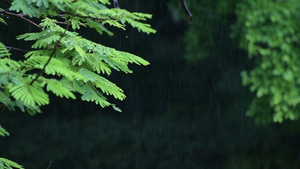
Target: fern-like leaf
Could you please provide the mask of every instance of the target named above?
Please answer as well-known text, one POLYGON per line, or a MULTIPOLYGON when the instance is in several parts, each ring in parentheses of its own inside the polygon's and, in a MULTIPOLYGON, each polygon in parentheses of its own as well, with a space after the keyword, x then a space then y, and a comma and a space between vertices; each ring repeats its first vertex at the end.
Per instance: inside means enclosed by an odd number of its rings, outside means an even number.
POLYGON ((49 6, 49 0, 32 0, 32 2, 36 3, 37 7, 43 7, 48 8, 49 6))
POLYGON ((101 24, 103 23, 100 23, 91 19, 86 19, 86 21, 90 28, 94 28, 99 34, 102 34, 104 32, 108 34, 109 36, 113 36, 114 34, 110 31, 103 25, 101 24))
POLYGON ((4 129, 0 124, 0 136, 4 136, 2 137, 7 136, 9 136, 9 133, 5 130, 7 129, 4 129))
POLYGON ((70 81, 66 78, 64 78, 60 81, 62 84, 62 85, 69 89, 71 91, 77 92, 81 94, 82 95, 81 98, 83 101, 94 102, 95 104, 99 104, 102 107, 110 106, 111 105, 99 90, 98 90, 90 83, 85 83, 81 81, 70 81))
POLYGON ((110 106, 110 104, 102 94, 95 88, 91 85, 87 84, 83 84, 85 85, 81 86, 84 92, 83 91, 81 99, 85 101, 94 102, 95 104, 99 104, 101 107, 105 107, 110 106))
MULTIPOLYGON (((9 95, 8 95, 4 92, 0 91, 0 103, 1 103, 11 110, 14 110, 14 106, 16 106, 12 103, 15 103, 10 99, 9 95)), ((6 90, 8 89, 4 89, 4 91, 6 90)))
POLYGON ((50 79, 42 78, 42 82, 43 80, 46 84, 46 90, 49 91, 53 92, 56 95, 60 97, 64 97, 69 98, 76 99, 75 95, 67 88, 63 86, 61 82, 55 79, 50 79))
POLYGON ((133 27, 138 29, 138 31, 143 32, 148 34, 152 33, 156 33, 157 32, 153 29, 152 29, 150 24, 148 24, 138 21, 140 20, 144 21, 145 20, 148 18, 149 19, 153 16, 149 14, 140 13, 136 12, 131 13, 125 10, 122 10, 122 18, 121 18, 123 22, 127 22, 128 23, 133 27))
POLYGON ((5 48, 4 44, 0 42, 0 58, 5 57, 9 57, 10 55, 10 54, 7 48, 5 48))
POLYGON ((91 83, 98 88, 102 90, 102 92, 109 95, 113 95, 116 99, 122 100, 125 99, 125 95, 123 94, 123 90, 121 89, 113 83, 103 77, 100 76, 94 73, 93 72, 83 68, 79 70, 79 73, 83 75, 85 78, 84 83, 89 82, 91 83))
POLYGON ((13 108, 18 107, 23 111, 25 110, 32 115, 40 111, 39 107, 49 103, 48 95, 44 92, 43 88, 53 93, 58 96, 75 99, 74 93, 80 93, 82 100, 95 102, 103 107, 107 106, 111 106, 117 111, 122 111, 110 102, 109 103, 104 95, 111 95, 117 99, 121 100, 126 99, 123 90, 99 74, 104 74, 111 75, 112 69, 128 73, 132 73, 128 66, 131 63, 141 65, 149 65, 149 62, 133 54, 116 50, 91 41, 79 36, 79 33, 69 31, 57 24, 64 20, 72 26, 73 30, 79 29, 83 26, 95 29, 100 33, 106 32, 110 35, 114 35, 104 26, 108 25, 122 29, 126 28, 125 23, 128 23, 140 31, 147 33, 155 33, 155 30, 151 28, 149 24, 142 23, 153 16, 149 14, 137 13, 132 13, 122 9, 111 9, 105 6, 110 3, 110 0, 83 0, 79 1, 69 0, 12 0, 10 9, 21 13, 31 17, 39 18, 43 16, 40 23, 41 31, 33 33, 26 33, 17 37, 18 40, 35 41, 30 48, 36 49, 25 54, 25 59, 21 61, 14 61, 10 60, 8 51, 4 46, 0 44, 0 72, 4 72, 0 79, 0 85, 3 85, 9 91, 6 100, 12 97, 15 99, 9 107, 13 108), (46 78, 44 74, 50 75, 53 79, 46 78), (46 16, 53 17, 57 19, 51 19, 46 16))
POLYGON ((20 65, 17 61, 6 58, 0 58, 0 72, 9 72, 16 69, 20 67, 20 65))
POLYGON ((32 85, 28 84, 24 79, 23 83, 20 84, 13 87, 9 90, 12 96, 17 100, 23 101, 24 105, 33 106, 33 107, 37 105, 40 106, 44 105, 49 104, 49 98, 47 94, 42 90, 42 86, 38 83, 33 83, 32 85))
POLYGON ((96 71, 98 73, 106 73, 104 74, 110 75, 111 73, 111 69, 109 65, 101 60, 102 59, 98 57, 94 54, 89 54, 87 58, 86 59, 87 64, 91 66, 93 71, 96 71))
POLYGON ((24 0, 14 0, 11 5, 10 10, 12 10, 18 12, 22 12, 22 13, 31 17, 32 17, 36 16, 39 12, 39 10, 32 5, 31 2, 32 1, 24 0))
MULTIPOLYGON (((71 69, 70 68, 71 64, 69 59, 65 58, 52 58, 48 65, 46 66, 45 71, 46 74, 55 75, 64 76, 71 80, 75 79, 73 78, 79 79, 83 79, 82 75, 71 69)), ((28 69, 33 68, 42 69, 48 60, 50 58, 47 56, 36 56, 39 54, 34 54, 34 52, 31 53, 34 55, 35 55, 35 57, 31 57, 25 61, 24 62, 24 66, 30 68, 28 69)))
POLYGON ((0 18, 0 22, 6 24, 7 26, 7 23, 3 20, 5 19, 0 18))
POLYGON ((5 158, 0 158, 0 169, 11 169, 15 168, 20 169, 24 169, 23 166, 22 166, 17 163, 5 158))
MULTIPOLYGON (((1 19, 0 17, 0 22, 6 24, 7 26, 7 24, 2 17, 1 19)), ((1 9, 0 7, 0 11, 3 11, 2 7, 1 9)))

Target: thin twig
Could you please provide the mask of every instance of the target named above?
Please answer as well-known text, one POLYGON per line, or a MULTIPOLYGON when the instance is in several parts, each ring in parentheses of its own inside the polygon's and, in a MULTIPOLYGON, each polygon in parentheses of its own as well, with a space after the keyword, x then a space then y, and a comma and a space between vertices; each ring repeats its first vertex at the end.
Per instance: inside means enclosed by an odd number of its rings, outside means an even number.
POLYGON ((120 6, 118 0, 113 0, 113 4, 114 8, 120 8, 120 6))
POLYGON ((42 69, 39 73, 29 84, 32 85, 44 72, 46 67, 50 62, 52 58, 56 52, 57 49, 59 45, 61 40, 65 34, 70 25, 70 21, 66 28, 62 35, 61 34, 60 38, 56 43, 49 57, 49 58, 45 64, 42 69))
MULTIPOLYGON (((68 23, 69 22, 55 21, 56 24, 61 25, 67 25, 68 23)), ((60 14, 57 16, 62 17, 65 15, 60 14)), ((48 17, 42 16, 42 18, 46 19, 48 17)), ((87 25, 85 22, 84 25, 87 25)))
POLYGON ((29 51, 17 48, 9 46, 5 46, 5 48, 12 50, 14 50, 26 53, 29 52, 29 51))
MULTIPOLYGON (((39 73, 29 84, 32 85, 44 72, 46 67, 50 62, 52 58, 56 52, 57 49, 62 39, 65 35, 71 23, 71 21, 69 22, 68 23, 64 31, 61 35, 59 40, 56 43, 49 57, 49 58, 39 73)), ((76 12, 77 8, 76 8, 74 12, 74 14, 70 20, 72 20, 72 19, 74 16, 76 12)))
POLYGON ((27 18, 24 17, 27 16, 21 13, 18 14, 10 12, 4 10, 0 10, 0 14, 1 13, 6 16, 9 16, 18 18, 22 20, 31 24, 40 29, 42 29, 42 27, 36 23, 27 18))
POLYGON ((188 8, 185 0, 181 0, 181 5, 184 12, 188 18, 190 24, 191 24, 193 16, 191 12, 190 12, 188 8))
POLYGON ((47 168, 48 169, 50 169, 51 165, 53 161, 54 160, 51 160, 47 168))
POLYGON ((105 18, 99 18, 90 16, 86 16, 78 15, 79 14, 72 15, 72 14, 68 12, 63 12, 66 13, 64 14, 60 14, 56 15, 60 17, 65 17, 66 15, 65 14, 69 14, 70 15, 81 18, 86 19, 86 18, 91 19, 97 20, 100 21, 104 21, 109 19, 105 18))
POLYGON ((62 25, 68 25, 68 23, 67 22, 63 22, 57 21, 54 23, 62 25))

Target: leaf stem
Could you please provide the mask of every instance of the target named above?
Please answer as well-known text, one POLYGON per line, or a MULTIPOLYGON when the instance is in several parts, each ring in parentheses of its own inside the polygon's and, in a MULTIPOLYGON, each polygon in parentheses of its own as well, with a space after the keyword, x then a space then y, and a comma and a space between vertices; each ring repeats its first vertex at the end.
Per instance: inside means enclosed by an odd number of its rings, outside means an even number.
POLYGON ((9 46, 5 46, 5 48, 12 50, 23 52, 27 53, 29 51, 25 50, 18 48, 9 46))
MULTIPOLYGON (((62 39, 65 35, 67 31, 68 30, 71 23, 71 21, 70 21, 69 21, 64 31, 61 35, 59 40, 56 43, 47 61, 41 70, 38 74, 29 84, 32 85, 44 72, 46 68, 46 67, 50 62, 52 58, 56 52, 59 45, 62 39)), ((77 8, 76 8, 73 15, 72 14, 72 18, 69 20, 73 20, 72 19, 74 16, 76 12, 77 8)))
POLYGON ((51 165, 53 161, 54 160, 51 160, 47 168, 48 169, 50 169, 51 165))
POLYGON ((113 4, 114 8, 120 8, 120 6, 118 0, 113 0, 113 4))
POLYGON ((184 12, 188 18, 190 24, 192 21, 193 15, 192 14, 189 10, 188 8, 185 0, 181 0, 181 6, 184 12))
POLYGON ((6 11, 7 10, 0 10, 0 14, 1 13, 6 16, 9 16, 17 18, 29 23, 40 29, 42 29, 42 27, 36 23, 27 18, 24 17, 27 16, 22 13, 19 13, 19 14, 6 11))

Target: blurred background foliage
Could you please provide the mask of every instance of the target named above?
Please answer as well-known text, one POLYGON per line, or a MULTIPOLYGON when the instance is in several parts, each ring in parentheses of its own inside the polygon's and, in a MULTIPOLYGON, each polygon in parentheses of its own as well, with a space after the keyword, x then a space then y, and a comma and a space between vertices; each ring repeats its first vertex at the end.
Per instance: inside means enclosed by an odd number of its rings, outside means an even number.
POLYGON ((299 111, 300 95, 299 86, 300 88, 300 54, 299 46, 300 34, 299 28, 300 24, 300 13, 299 15, 300 4, 296 1, 292 0, 282 1, 275 1, 264 0, 260 1, 246 1, 238 5, 236 12, 238 19, 236 26, 239 34, 240 44, 249 54, 250 58, 254 60, 254 68, 249 71, 242 71, 243 84, 250 86, 250 90, 257 95, 253 100, 247 114, 255 118, 259 122, 281 122, 286 119, 292 120, 299 119, 300 115, 299 111))
MULTIPOLYGON (((127 97, 123 102, 116 101, 116 105, 124 111, 120 114, 108 108, 104 109, 92 104, 53 98, 53 102, 43 109, 44 113, 33 117, 17 112, 5 112, 1 114, 0 122, 11 134, 8 138, 0 138, 0 156, 12 159, 28 168, 46 168, 53 159, 52 168, 80 169, 84 168, 123 169, 183 168, 198 169, 287 169, 298 169, 299 157, 300 126, 298 121, 285 121, 280 124, 276 123, 260 124, 273 121, 273 115, 277 113, 272 103, 274 99, 270 84, 274 85, 281 95, 290 93, 289 99, 297 102, 298 92, 298 32, 298 5, 296 0, 281 1, 277 0, 268 0, 258 1, 246 0, 232 1, 186 0, 194 17, 191 25, 189 24, 177 0, 158 1, 121 0, 120 6, 131 11, 138 11, 154 14, 150 24, 158 31, 155 35, 144 35, 129 27, 124 31, 116 30, 115 36, 95 36, 95 32, 82 30, 87 38, 115 48, 136 54, 149 61, 152 65, 145 67, 132 66, 134 73, 128 76, 117 72, 108 77, 117 83, 124 90, 127 97), (292 72, 292 78, 284 79, 283 74, 273 74, 276 69, 292 72), (259 88, 266 88, 262 95, 258 94, 259 88), (284 61, 289 56, 291 66, 284 61), (254 119, 246 116, 246 111, 251 115, 254 119), (258 87, 249 90, 254 84, 258 87), (263 53, 267 48, 271 51, 263 53)), ((1 25, 0 40, 10 46, 30 47, 27 43, 14 41, 9 38, 33 29, 25 23, 9 18, 4 18, 8 23, 19 25, 11 29, 1 25)), ((284 99, 279 106, 288 106, 288 112, 294 114, 294 118, 283 113, 282 119, 298 119, 298 105, 284 99)))

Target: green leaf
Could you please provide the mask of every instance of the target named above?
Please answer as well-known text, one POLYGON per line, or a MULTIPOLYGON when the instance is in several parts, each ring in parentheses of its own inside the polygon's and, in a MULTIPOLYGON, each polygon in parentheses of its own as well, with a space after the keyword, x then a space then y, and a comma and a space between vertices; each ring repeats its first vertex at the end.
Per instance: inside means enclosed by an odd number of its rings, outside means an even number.
MULTIPOLYGON (((70 68, 70 60, 66 58, 52 58, 48 64, 45 69, 45 73, 51 75, 53 75, 64 76, 72 80, 72 79, 76 78, 79 79, 83 79, 82 75, 71 69, 70 68)), ((33 68, 40 69, 42 69, 47 62, 49 58, 48 56, 41 56, 44 55, 38 56, 40 51, 35 51, 38 53, 31 52, 32 55, 28 60, 24 61, 24 66, 30 70, 33 68)))
POLYGON ((17 85, 13 87, 9 90, 12 96, 17 100, 23 101, 24 105, 31 106, 36 106, 36 105, 40 106, 44 105, 49 104, 49 98, 47 94, 42 90, 42 86, 38 83, 36 82, 31 85, 24 81, 19 85, 17 85))
POLYGON ((6 24, 7 26, 7 23, 1 18, 0 17, 0 22, 6 24))
POLYGON ((0 72, 9 72, 14 70, 20 68, 20 64, 17 61, 6 58, 0 58, 0 72))
MULTIPOLYGON (((150 63, 138 56, 99 44, 82 37, 75 30, 80 29, 82 26, 95 29, 100 34, 104 32, 110 35, 114 35, 105 26, 111 26, 125 30, 125 23, 129 24, 141 31, 147 33, 155 33, 155 30, 150 27, 150 25, 143 22, 152 17, 152 15, 148 14, 129 12, 123 9, 110 9, 104 5, 111 4, 109 0, 84 1, 62 0, 13 0, 11 4, 10 10, 32 18, 38 23, 39 17, 44 16, 40 23, 41 30, 37 32, 30 32, 17 36, 17 40, 33 41, 31 48, 35 49, 25 54, 25 59, 15 60, 10 60, 10 54, 3 44, 0 44, 0 72, 5 72, 0 78, 0 83, 8 93, 0 92, 0 97, 3 98, 2 103, 13 111, 16 106, 32 115, 40 111, 40 107, 49 103, 49 98, 46 92, 52 92, 57 96, 75 99, 75 92, 80 93, 83 101, 91 101, 104 107, 111 105, 103 95, 111 95, 115 98, 121 100, 126 99, 123 90, 99 74, 105 74, 110 75, 113 69, 127 73, 132 73, 128 66, 129 64, 146 65, 150 63), (70 23, 73 29, 72 31, 66 30, 63 22, 70 23), (32 79, 36 79, 32 85, 32 79)), ((121 110, 113 105, 113 108, 117 111, 121 110)), ((3 18, 0 22, 4 22, 3 18)))
POLYGON ((48 8, 49 7, 49 3, 48 0, 32 0, 32 2, 36 3, 37 7, 43 7, 48 8))
POLYGON ((11 4, 10 10, 17 11, 15 12, 20 12, 24 14, 29 16, 30 17, 35 17, 39 12, 39 10, 35 8, 34 7, 31 3, 30 1, 24 0, 14 0, 11 4))
POLYGON ((122 113, 122 110, 114 104, 111 104, 111 105, 114 110, 122 113))
POLYGON ((20 169, 24 169, 23 166, 22 166, 17 163, 5 158, 0 158, 0 168, 3 169, 10 169, 15 168, 20 169))
POLYGON ((103 92, 107 94, 112 95, 117 99, 121 100, 125 99, 125 95, 123 94, 123 90, 117 86, 113 83, 102 77, 86 69, 83 68, 79 70, 79 73, 85 77, 84 83, 89 82, 91 83, 98 88, 100 88, 102 91, 103 92))
POLYGON ((52 92, 56 95, 60 97, 64 97, 69 98, 76 99, 75 95, 70 91, 69 90, 69 89, 63 86, 61 82, 55 79, 50 79, 42 78, 42 79, 46 84, 47 85, 46 88, 47 91, 51 91, 52 92))
POLYGON ((74 47, 75 49, 81 57, 85 58, 86 57, 86 53, 79 45, 75 45, 74 47))
POLYGON ((0 124, 0 136, 9 136, 9 134, 0 124))
POLYGON ((8 50, 4 45, 4 44, 0 42, 0 58, 7 57, 11 56, 10 55, 10 54, 8 50))
POLYGON ((82 90, 82 94, 81 99, 85 101, 90 101, 96 103, 94 104, 99 104, 101 107, 105 107, 110 105, 110 104, 107 100, 96 88, 91 85, 87 83, 85 84, 84 84, 80 87, 84 90, 82 90))
POLYGON ((238 20, 235 26, 238 30, 240 44, 254 60, 254 65, 252 70, 244 71, 242 75, 243 84, 249 86, 251 91, 256 93, 256 97, 252 101, 249 111, 256 119, 271 119, 275 122, 283 122, 285 119, 294 120, 300 117, 299 109, 300 105, 300 84, 298 79, 300 79, 299 56, 299 50, 298 43, 300 39, 299 22, 297 11, 300 11, 300 4, 295 1, 286 1, 283 3, 280 1, 258 0, 246 0, 240 2, 237 7, 236 13, 238 20))

